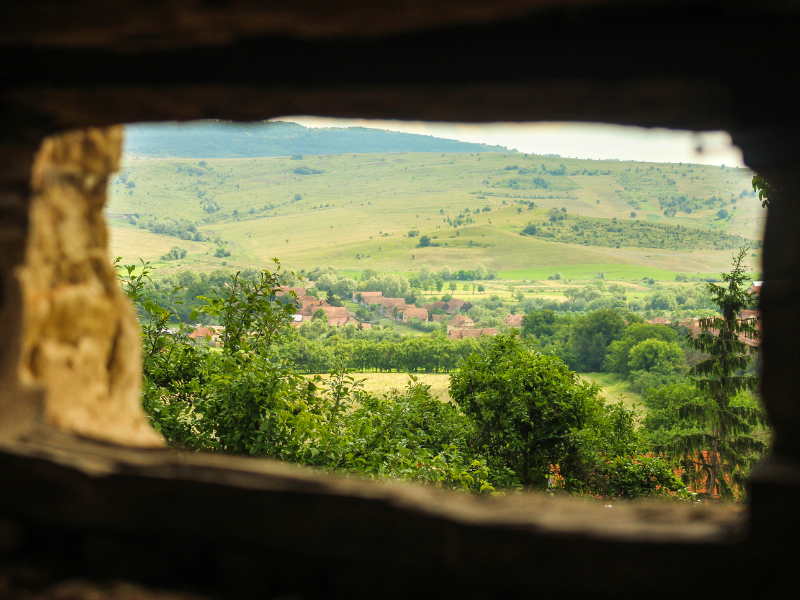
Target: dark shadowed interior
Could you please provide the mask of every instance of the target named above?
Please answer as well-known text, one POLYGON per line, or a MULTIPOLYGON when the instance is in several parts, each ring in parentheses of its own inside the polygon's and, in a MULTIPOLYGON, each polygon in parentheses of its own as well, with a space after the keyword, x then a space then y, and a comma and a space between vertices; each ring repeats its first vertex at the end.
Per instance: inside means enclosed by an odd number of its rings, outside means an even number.
POLYGON ((799 181, 800 130, 798 81, 800 2, 680 2, 604 0, 432 0, 364 1, 89 2, 30 0, 5 10, 0 27, 0 268, 0 409, 0 597, 83 597, 95 587, 108 597, 149 597, 149 590, 169 590, 177 597, 478 597, 567 594, 673 596, 678 592, 790 594, 798 582, 794 551, 800 530, 800 399, 795 375, 800 359, 800 235, 800 204, 792 198, 799 181), (773 185, 763 254, 763 396, 776 435, 772 455, 754 474, 747 511, 648 503, 613 508, 531 495, 486 501, 399 484, 376 484, 332 477, 270 461, 190 454, 165 449, 123 409, 137 393, 132 313, 108 287, 114 272, 97 262, 106 241, 105 225, 95 221, 119 158, 119 123, 201 119, 260 120, 287 114, 464 122, 560 120, 729 131, 748 164, 773 185), (79 306, 81 319, 104 324, 90 341, 65 334, 79 306), (102 393, 81 380, 76 361, 105 378, 102 393))

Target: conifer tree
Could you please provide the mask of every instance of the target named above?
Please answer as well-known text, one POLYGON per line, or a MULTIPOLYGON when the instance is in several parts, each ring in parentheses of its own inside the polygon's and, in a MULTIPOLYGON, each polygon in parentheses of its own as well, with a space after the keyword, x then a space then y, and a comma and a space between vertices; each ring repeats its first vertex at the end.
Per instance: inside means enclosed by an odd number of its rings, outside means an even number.
POLYGON ((745 373, 758 351, 756 347, 746 344, 743 340, 756 340, 760 337, 757 327, 758 317, 741 318, 741 312, 754 304, 755 299, 747 284, 748 279, 743 261, 750 246, 741 249, 733 258, 733 267, 730 272, 722 274, 724 285, 709 283, 707 287, 722 315, 699 319, 700 333, 695 337, 691 333, 686 336, 689 345, 709 356, 691 369, 692 380, 706 401, 689 402, 679 408, 680 417, 693 420, 698 426, 695 430, 675 437, 664 449, 669 453, 680 456, 688 479, 696 484, 704 481, 706 498, 734 499, 736 489, 742 489, 748 472, 756 458, 766 451, 766 444, 753 435, 757 426, 767 426, 766 414, 761 408, 744 406, 735 400, 742 392, 756 390, 759 377, 745 373))

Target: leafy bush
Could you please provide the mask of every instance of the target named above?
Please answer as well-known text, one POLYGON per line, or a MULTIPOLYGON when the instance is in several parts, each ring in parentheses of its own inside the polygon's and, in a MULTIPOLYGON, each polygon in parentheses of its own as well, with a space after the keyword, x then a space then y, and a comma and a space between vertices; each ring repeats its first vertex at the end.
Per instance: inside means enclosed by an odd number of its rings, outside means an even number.
POLYGON ((304 166, 300 167, 294 169, 293 173, 300 175, 310 175, 321 174, 325 172, 322 170, 312 168, 304 166))
POLYGON ((512 474, 524 488, 556 488, 605 496, 636 496, 676 492, 684 494, 685 489, 672 473, 668 464, 660 459, 649 459, 641 455, 645 445, 634 429, 634 414, 621 404, 605 406, 596 385, 582 381, 557 357, 532 351, 511 334, 497 337, 487 351, 467 357, 458 373, 451 376, 451 396, 475 423, 475 446, 486 450, 487 463, 493 472, 512 474))
POLYGON ((161 260, 169 261, 170 260, 177 260, 185 258, 187 254, 187 250, 183 248, 177 246, 173 246, 167 254, 161 256, 161 260))

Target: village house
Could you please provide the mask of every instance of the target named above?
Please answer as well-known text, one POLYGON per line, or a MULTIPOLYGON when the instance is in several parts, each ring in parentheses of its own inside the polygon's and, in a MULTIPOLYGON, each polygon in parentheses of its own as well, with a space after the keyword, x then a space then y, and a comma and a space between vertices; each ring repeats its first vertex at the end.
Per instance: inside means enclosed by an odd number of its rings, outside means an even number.
POLYGON ((417 308, 413 305, 409 305, 405 310, 402 316, 402 322, 407 323, 412 319, 418 319, 424 322, 428 321, 428 311, 424 308, 417 308))
POLYGON ((447 330, 449 334, 453 330, 468 328, 471 328, 475 326, 475 322, 471 318, 467 316, 462 314, 458 314, 453 317, 447 324, 447 330))
POLYGON ((448 332, 448 339, 453 339, 478 338, 482 336, 494 336, 498 334, 498 328, 484 328, 472 329, 464 328, 462 329, 455 329, 448 332))
POLYGON ((380 302, 386 312, 387 315, 394 318, 394 309, 397 308, 397 315, 399 319, 407 307, 404 298, 382 298, 380 302))
POLYGON ((671 324, 670 320, 664 317, 657 317, 653 319, 646 321, 648 324, 663 325, 667 325, 667 326, 671 324))
POLYGON ((443 309, 446 314, 453 315, 459 312, 466 312, 474 306, 472 304, 466 301, 459 299, 455 298, 451 298, 447 303, 444 309, 443 309))
POLYGON ((322 306, 314 309, 314 313, 317 310, 322 310, 325 314, 327 318, 327 322, 329 326, 338 327, 348 324, 348 321, 355 322, 345 307, 322 306))
POLYGON ((220 334, 224 331, 224 327, 202 326, 197 326, 192 333, 190 333, 188 337, 196 344, 200 344, 204 343, 218 347, 222 345, 220 338, 220 334))
POLYGON ((443 312, 447 305, 446 302, 437 301, 429 304, 424 304, 423 307, 431 311, 438 310, 442 310, 443 312))
POLYGON ((383 295, 381 291, 375 292, 369 292, 363 291, 353 293, 352 302, 359 302, 358 298, 360 294, 362 301, 363 306, 369 306, 375 304, 381 304, 381 300, 383 299, 383 295))
POLYGON ((297 297, 306 296, 307 294, 307 289, 303 287, 280 286, 280 291, 279 295, 285 295, 294 292, 297 297))
POLYGON ((305 295, 297 298, 296 304, 298 305, 300 309, 306 309, 308 308, 313 309, 317 307, 322 306, 326 304, 323 300, 318 299, 313 296, 305 295))
POLYGON ((506 326, 510 327, 521 328, 522 326, 522 321, 525 315, 520 315, 510 314, 505 318, 503 322, 506 326))

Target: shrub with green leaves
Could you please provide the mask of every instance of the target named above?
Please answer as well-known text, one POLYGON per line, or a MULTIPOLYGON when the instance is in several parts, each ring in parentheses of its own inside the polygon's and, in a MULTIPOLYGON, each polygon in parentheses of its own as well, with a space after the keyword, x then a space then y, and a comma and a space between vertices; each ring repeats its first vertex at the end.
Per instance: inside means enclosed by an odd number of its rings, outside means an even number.
POLYGON ((475 430, 473 447, 482 449, 492 471, 513 473, 517 483, 524 488, 540 489, 555 488, 605 497, 686 494, 684 486, 672 474, 671 467, 665 460, 645 457, 646 446, 634 427, 635 414, 621 404, 606 406, 596 385, 582 381, 558 357, 533 351, 513 335, 496 337, 488 350, 466 358, 458 373, 452 375, 450 393, 466 415, 473 419, 475 430), (621 472, 613 465, 628 465, 621 472))

